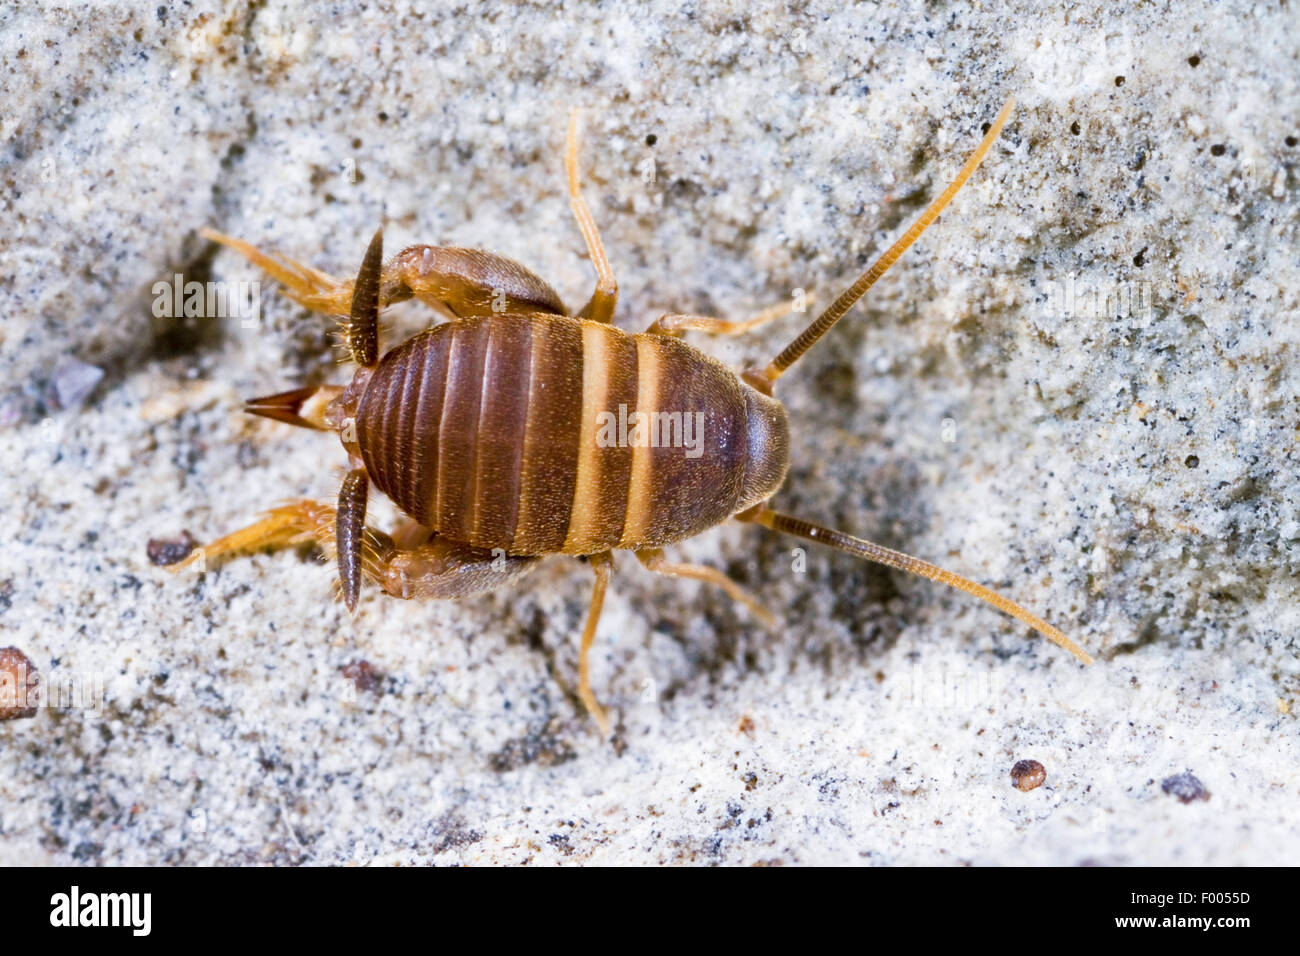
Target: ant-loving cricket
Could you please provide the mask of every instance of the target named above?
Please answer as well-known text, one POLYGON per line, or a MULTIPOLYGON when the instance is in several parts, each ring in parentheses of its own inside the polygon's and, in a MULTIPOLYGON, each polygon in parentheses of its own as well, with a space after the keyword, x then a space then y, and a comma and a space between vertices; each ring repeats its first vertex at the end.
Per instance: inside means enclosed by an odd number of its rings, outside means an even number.
POLYGON ((202 235, 237 251, 283 284, 288 297, 311 309, 342 317, 342 338, 357 369, 349 385, 299 389, 249 401, 245 410, 290 424, 338 432, 350 464, 335 504, 302 499, 273 509, 261 520, 196 551, 187 561, 271 545, 314 540, 337 559, 342 598, 354 611, 363 579, 400 598, 453 598, 510 585, 548 553, 587 557, 596 577, 578 656, 580 698, 605 735, 610 726, 590 687, 588 660, 616 550, 630 550, 652 572, 714 583, 767 623, 773 618, 751 595, 717 569, 671 561, 662 549, 734 517, 962 589, 1021 621, 1087 663, 1092 659, 1056 628, 1000 594, 928 562, 767 507, 784 482, 790 460, 787 410, 773 396, 773 385, 841 319, 939 215, 984 159, 1014 107, 1009 99, 953 181, 886 252, 767 365, 736 372, 680 340, 686 330, 735 335, 789 311, 781 308, 741 322, 688 314, 664 314, 638 335, 613 325, 619 289, 579 185, 577 112, 570 118, 565 161, 571 206, 597 274, 595 291, 577 315, 571 315, 551 286, 524 266, 486 251, 413 245, 383 263, 381 229, 370 242, 355 282, 345 281, 207 229, 202 235), (449 319, 380 354, 378 320, 382 307, 414 297, 449 319), (390 534, 364 524, 371 484, 392 500, 405 517, 390 534), (695 423, 696 453, 684 453, 682 433, 695 423), (616 439, 609 428, 614 415, 621 416, 616 439))

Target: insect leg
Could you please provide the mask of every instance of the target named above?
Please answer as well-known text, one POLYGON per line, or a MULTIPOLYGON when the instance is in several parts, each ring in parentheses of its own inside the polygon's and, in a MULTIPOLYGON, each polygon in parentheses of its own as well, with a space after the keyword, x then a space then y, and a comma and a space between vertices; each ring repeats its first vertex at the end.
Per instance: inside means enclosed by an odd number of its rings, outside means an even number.
MULTIPOLYGON (((533 556, 510 556, 499 550, 486 550, 452 542, 444 538, 434 537, 427 543, 414 548, 397 548, 389 538, 365 564, 365 572, 392 596, 409 599, 438 599, 457 598, 494 589, 511 584, 535 567, 541 558, 533 556)), ((591 689, 589 658, 613 565, 611 553, 605 552, 590 557, 589 561, 595 573, 595 583, 579 650, 579 698, 605 737, 610 733, 609 721, 591 689)))
POLYGON ((589 256, 597 274, 597 284, 590 300, 580 313, 580 317, 602 322, 612 322, 618 298, 618 285, 605 253, 597 228, 586 203, 581 194, 578 164, 578 135, 581 111, 576 109, 571 112, 568 130, 565 162, 572 211, 588 248, 589 256))
MULTIPOLYGON (((378 584, 387 594, 404 599, 450 599, 490 590, 512 582, 534 567, 540 558, 509 556, 501 552, 474 548, 434 536, 430 530, 405 520, 392 537, 367 526, 362 533, 361 570, 366 578, 378 584)), ((232 553, 310 541, 319 544, 331 558, 336 554, 336 530, 339 523, 338 511, 330 504, 303 499, 271 510, 258 522, 193 551, 184 561, 168 568, 174 571, 232 553)))
MULTIPOLYGON (((661 316, 647 329, 648 333, 679 337, 684 331, 700 331, 709 334, 732 336, 742 334, 788 314, 794 311, 791 302, 781 302, 764 310, 750 320, 734 321, 701 315, 672 313, 661 316)), ((804 301, 811 302, 815 299, 809 293, 804 301)))
POLYGON ((506 313, 510 314, 540 312, 567 315, 566 307, 552 287, 529 269, 506 257, 476 249, 415 245, 402 250, 385 266, 382 283, 385 301, 398 301, 413 296, 451 319, 506 313))
POLYGON ((349 314, 352 295, 352 282, 342 280, 278 254, 264 252, 247 242, 205 227, 200 230, 200 236, 236 251, 282 284, 288 297, 308 308, 333 315, 345 315, 349 314))
POLYGON ((169 567, 175 572, 197 564, 205 566, 207 561, 230 553, 250 551, 262 548, 309 541, 321 542, 329 548, 333 547, 334 537, 335 509, 327 504, 303 499, 272 509, 261 520, 227 535, 208 545, 195 548, 185 560, 169 567))
POLYGON ((401 516, 396 526, 390 533, 394 544, 398 549, 407 550, 412 550, 426 544, 434 534, 432 530, 420 524, 412 518, 401 516))
POLYGON ((234 249, 282 283, 288 296, 308 308, 349 318, 342 325, 343 336, 354 361, 363 366, 374 366, 378 357, 378 311, 388 300, 382 302, 382 228, 376 232, 369 245, 356 283, 343 282, 332 276, 286 258, 263 252, 250 244, 204 227, 199 233, 205 238, 234 249))
POLYGON ((595 697, 590 685, 589 653, 594 642, 596 631, 613 565, 612 555, 609 551, 589 556, 589 562, 595 574, 595 582, 579 650, 579 696, 591 717, 595 720, 603 737, 608 737, 610 730, 608 719, 595 697))
POLYGON ((512 583, 536 566, 540 558, 505 555, 503 551, 476 548, 435 536, 416 547, 397 547, 391 539, 381 537, 381 547, 372 555, 366 557, 364 568, 367 577, 377 582, 387 594, 404 599, 452 599, 489 591, 512 583))
POLYGON ((660 548, 638 550, 635 555, 648 570, 666 576, 692 579, 719 586, 734 600, 744 605, 768 627, 775 625, 775 618, 755 597, 719 570, 702 565, 669 562, 660 548))
MULTIPOLYGON (((415 244, 404 249, 387 262, 381 270, 379 308, 415 297, 450 319, 504 312, 544 312, 567 315, 566 307, 551 286, 533 272, 513 260, 483 250, 415 244)), ((199 231, 204 237, 236 251, 284 285, 286 294, 300 305, 323 313, 341 316, 350 314, 354 282, 340 279, 277 254, 263 252, 247 242, 205 228, 199 231)))

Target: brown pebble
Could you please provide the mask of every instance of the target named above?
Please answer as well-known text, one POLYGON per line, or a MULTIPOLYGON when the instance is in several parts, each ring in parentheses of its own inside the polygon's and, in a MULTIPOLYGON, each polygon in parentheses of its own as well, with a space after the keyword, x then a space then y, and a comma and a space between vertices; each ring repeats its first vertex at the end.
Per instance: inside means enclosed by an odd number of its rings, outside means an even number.
POLYGON ((1196 776, 1189 771, 1165 778, 1161 781, 1161 788, 1164 793, 1175 797, 1185 804, 1198 800, 1209 801, 1210 793, 1196 776))
POLYGON ((1038 760, 1024 759, 1016 762, 1010 772, 1013 784, 1017 788, 1022 791, 1030 791, 1042 785, 1045 780, 1046 774, 1045 767, 1038 760))
POLYGON ((34 717, 37 712, 39 681, 38 672, 24 653, 15 647, 0 648, 0 721, 34 717))
POLYGON ((188 531, 182 531, 178 537, 171 539, 150 539, 147 543, 147 554, 151 563, 158 566, 167 566, 179 563, 189 556, 198 544, 188 531))
POLYGON ((359 691, 373 692, 380 688, 384 675, 368 661, 361 659, 349 663, 340 668, 342 675, 353 683, 355 688, 359 691))

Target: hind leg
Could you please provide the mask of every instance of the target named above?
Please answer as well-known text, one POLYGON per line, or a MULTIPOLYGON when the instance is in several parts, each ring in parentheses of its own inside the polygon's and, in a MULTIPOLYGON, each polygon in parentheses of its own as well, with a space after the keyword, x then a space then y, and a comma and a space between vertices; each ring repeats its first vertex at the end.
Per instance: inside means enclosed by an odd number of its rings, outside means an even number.
MULTIPOLYGON (((402 522, 392 537, 366 526, 360 566, 366 579, 378 584, 389 595, 404 599, 454 599, 514 584, 542 559, 534 556, 510 556, 499 549, 489 550, 453 543, 408 520, 402 522)), ((190 556, 171 570, 197 564, 204 571, 208 560, 232 553, 311 540, 322 546, 331 557, 336 557, 337 509, 327 504, 303 499, 272 510, 263 519, 192 552, 190 556)), ((589 558, 596 577, 579 649, 579 699, 606 738, 611 726, 591 687, 589 659, 613 566, 612 555, 607 552, 589 558)))
POLYGON ((595 720, 603 737, 609 737, 610 727, 608 719, 596 699, 590 685, 589 653, 594 643, 596 631, 613 565, 612 553, 606 552, 588 557, 595 576, 594 587, 580 644, 579 659, 579 695, 590 716, 595 720))
MULTIPOLYGON (((515 261, 482 250, 416 245, 402 250, 381 268, 379 286, 378 308, 414 297, 451 319, 502 313, 545 312, 553 314, 568 314, 557 293, 540 277, 515 261)), ((283 284, 287 297, 314 311, 340 316, 350 315, 354 281, 343 280, 278 254, 265 252, 249 243, 207 228, 200 229, 201 236, 230 248, 283 284)))
MULTIPOLYGON (((407 550, 395 548, 379 554, 373 572, 368 571, 388 594, 403 598, 454 598, 511 584, 533 567, 541 558, 507 556, 501 551, 491 552, 434 538, 430 543, 407 550)), ((590 556, 589 562, 596 576, 579 649, 579 698, 604 737, 609 737, 610 724, 591 687, 589 659, 613 566, 611 553, 604 553, 590 556)))
MULTIPOLYGON (((795 308, 791 302, 781 302, 762 311, 749 320, 734 321, 710 316, 671 313, 661 316, 646 329, 648 333, 679 337, 686 331, 700 331, 709 334, 729 336, 739 335, 794 312, 795 308)), ((808 293, 803 300, 810 304, 815 299, 808 293)))
POLYGON ((283 285, 286 293, 293 300, 309 308, 335 315, 348 315, 350 310, 352 282, 343 280, 275 253, 267 253, 247 242, 205 227, 199 230, 202 237, 232 249, 283 285))
POLYGON ((744 604, 764 625, 773 626, 775 622, 773 615, 751 594, 719 570, 703 565, 669 562, 662 550, 656 548, 637 551, 636 556, 647 569, 665 576, 686 578, 720 586, 734 601, 744 604))
MULTIPOLYGON (((401 542, 371 527, 364 527, 361 561, 363 575, 392 596, 411 599, 456 598, 497 588, 515 581, 534 566, 539 558, 510 556, 500 551, 489 551, 447 541, 412 522, 403 522, 396 533, 401 542)), ((202 572, 210 560, 234 553, 307 542, 318 543, 332 560, 336 558, 337 511, 331 504, 302 499, 271 510, 260 520, 193 551, 185 560, 169 568, 174 571, 196 566, 202 572)))
POLYGON ((335 509, 327 504, 303 499, 272 509, 261 520, 227 535, 208 545, 197 547, 183 560, 169 567, 172 572, 194 567, 201 573, 206 571, 208 561, 229 554, 310 541, 320 542, 332 551, 334 540, 335 509))
POLYGON ((388 538, 367 563, 366 574, 389 595, 405 599, 452 599, 497 589, 513 583, 535 567, 540 558, 507 555, 499 549, 487 550, 456 543, 434 536, 426 543, 412 548, 399 548, 388 538))

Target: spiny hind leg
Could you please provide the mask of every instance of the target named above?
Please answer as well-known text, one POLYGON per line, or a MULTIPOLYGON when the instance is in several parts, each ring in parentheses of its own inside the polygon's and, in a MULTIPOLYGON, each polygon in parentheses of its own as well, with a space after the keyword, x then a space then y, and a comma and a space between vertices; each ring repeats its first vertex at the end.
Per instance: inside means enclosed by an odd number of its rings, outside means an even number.
MULTIPOLYGON (((379 308, 414 297, 451 319, 502 313, 541 312, 567 314, 563 301, 548 283, 519 263, 496 254, 474 249, 417 245, 405 248, 383 266, 379 278, 379 308)), ((204 227, 199 234, 237 252, 281 283, 288 297, 311 310, 343 317, 350 314, 354 282, 337 278, 276 253, 268 253, 244 241, 204 227)))
POLYGON ((597 275, 597 283, 590 300, 578 315, 599 322, 612 322, 618 299, 618 285, 607 257, 595 222, 581 193, 578 163, 580 110, 574 109, 570 115, 566 144, 565 162, 571 208, 587 246, 590 258, 597 275))
POLYGON ((769 627, 775 625, 775 617, 754 596, 721 571, 707 566, 687 563, 669 562, 661 548, 637 550, 636 556, 648 570, 666 576, 692 579, 719 586, 734 600, 745 605, 759 620, 769 627))
MULTIPOLYGON (((646 329, 648 333, 676 337, 687 331, 700 331, 709 334, 731 336, 742 334, 796 311, 794 302, 781 302, 762 311, 749 320, 737 321, 701 315, 672 313, 661 316, 646 329)), ((815 298, 810 294, 805 294, 803 304, 810 304, 815 298)))

